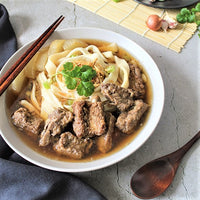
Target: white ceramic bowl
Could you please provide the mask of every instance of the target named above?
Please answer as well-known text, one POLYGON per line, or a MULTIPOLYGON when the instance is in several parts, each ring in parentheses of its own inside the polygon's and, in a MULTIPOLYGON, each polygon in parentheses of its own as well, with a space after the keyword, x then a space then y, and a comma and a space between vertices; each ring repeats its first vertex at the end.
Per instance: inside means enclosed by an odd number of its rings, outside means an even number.
MULTIPOLYGON (((142 65, 145 69, 149 76, 152 86, 153 99, 151 107, 151 111, 147 122, 139 134, 135 137, 133 141, 125 147, 119 151, 109 156, 96 160, 88 162, 70 162, 58 161, 50 159, 36 152, 26 145, 14 132, 12 128, 10 127, 6 113, 5 92, 0 98, 0 132, 2 136, 7 143, 14 151, 27 160, 39 166, 49 169, 58 171, 69 172, 81 172, 94 170, 106 167, 120 161, 128 156, 137 150, 150 136, 152 134, 158 123, 162 113, 164 102, 164 90, 163 81, 160 73, 155 63, 148 53, 134 42, 127 38, 121 35, 114 32, 102 29, 94 28, 70 28, 57 31, 53 34, 47 42, 47 44, 56 39, 69 39, 74 38, 97 39, 106 41, 111 42, 116 42, 120 46, 126 50, 136 58, 142 65)), ((8 69, 33 42, 32 41, 21 48, 11 57, 5 65, 1 72, 1 74, 5 73, 8 69)))

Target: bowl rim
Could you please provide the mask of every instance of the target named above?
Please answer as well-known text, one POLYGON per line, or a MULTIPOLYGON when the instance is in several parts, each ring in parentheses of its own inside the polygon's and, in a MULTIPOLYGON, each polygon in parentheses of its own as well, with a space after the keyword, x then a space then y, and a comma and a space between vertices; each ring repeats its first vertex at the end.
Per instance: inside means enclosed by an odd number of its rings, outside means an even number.
MULTIPOLYGON (((54 32, 56 34, 62 34, 65 32, 80 32, 84 33, 83 35, 89 31, 98 32, 115 36, 113 37, 119 38, 129 43, 132 47, 136 47, 138 52, 140 52, 138 56, 145 55, 149 62, 152 64, 155 75, 155 78, 159 85, 154 86, 159 88, 159 95, 160 96, 156 95, 157 101, 159 97, 159 103, 158 107, 153 107, 157 110, 154 112, 157 112, 153 119, 152 118, 153 122, 147 127, 151 129, 143 130, 146 126, 142 128, 141 132, 143 131, 147 131, 148 134, 145 135, 145 138, 138 138, 139 143, 130 150, 130 146, 138 137, 141 133, 138 134, 127 146, 116 152, 108 156, 93 161, 87 162, 70 162, 53 160, 42 155, 34 151, 28 152, 28 149, 26 148, 27 152, 22 152, 24 151, 18 149, 2 130, 2 127, 0 127, 0 133, 3 138, 8 145, 18 154, 25 159, 34 164, 44 168, 56 171, 65 172, 83 172, 96 170, 107 167, 121 161, 129 156, 139 149, 149 138, 153 133, 158 124, 162 114, 164 106, 164 99, 165 95, 164 89, 164 85, 162 77, 158 67, 150 55, 140 46, 137 43, 125 36, 110 30, 100 28, 90 27, 75 27, 73 28, 64 28, 54 32), (70 168, 62 167, 62 163, 64 166, 64 163, 73 163, 81 166, 78 168, 70 168), (40 161, 36 160, 35 161, 35 157, 41 159, 40 161), (90 166, 89 162, 90 163, 94 163, 94 166, 90 166), (98 160, 103 161, 99 164, 98 160), (31 156, 27 155, 31 152, 31 156), (55 166, 52 165, 55 163, 55 166), (86 165, 89 164, 89 167, 86 165), (34 155, 32 158, 32 154, 34 155), (49 165, 49 161, 51 165, 49 165)), ((29 46, 35 41, 35 39, 25 44, 14 53, 8 60, 5 64, 0 72, 0 77, 8 67, 9 64, 14 60, 15 60, 17 55, 22 53, 29 46)), ((5 99, 5 92, 0 98, 0 104, 1 102, 0 108, 5 110, 1 115, 7 118, 6 114, 5 99)), ((155 97, 153 93, 152 105, 154 103, 154 99, 155 97)), ((151 116, 153 108, 152 109, 148 121, 145 123, 147 124, 151 116)), ((134 55, 139 62, 143 65, 139 59, 134 55)), ((127 49, 123 46, 119 45, 125 50, 127 49)), ((53 37, 51 36, 52 39, 48 40, 49 41, 54 40, 53 37)), ((152 94, 153 92, 153 84, 152 87, 152 94)), ((133 53, 129 51, 130 55, 133 53)), ((83 38, 80 35, 79 38, 83 38)), ((103 38, 98 40, 104 40, 103 38)), ((150 74, 147 72, 148 76, 150 74)), ((151 84, 153 83, 151 79, 151 84)), ((25 143, 22 141, 23 145, 25 143)), ((146 67, 144 67, 146 71, 146 67)), ((27 148, 31 149, 30 147, 27 148)), ((87 38, 90 39, 90 37, 87 38)))

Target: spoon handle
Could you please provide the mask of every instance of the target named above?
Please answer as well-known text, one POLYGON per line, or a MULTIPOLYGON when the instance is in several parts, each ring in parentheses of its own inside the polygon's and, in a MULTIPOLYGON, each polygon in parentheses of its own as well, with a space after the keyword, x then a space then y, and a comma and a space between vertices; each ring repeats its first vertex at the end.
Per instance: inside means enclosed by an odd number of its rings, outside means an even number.
POLYGON ((175 162, 179 163, 180 162, 182 158, 185 154, 193 145, 200 137, 200 130, 194 137, 179 149, 176 151, 168 155, 169 158, 170 156, 170 160, 171 162, 175 162))

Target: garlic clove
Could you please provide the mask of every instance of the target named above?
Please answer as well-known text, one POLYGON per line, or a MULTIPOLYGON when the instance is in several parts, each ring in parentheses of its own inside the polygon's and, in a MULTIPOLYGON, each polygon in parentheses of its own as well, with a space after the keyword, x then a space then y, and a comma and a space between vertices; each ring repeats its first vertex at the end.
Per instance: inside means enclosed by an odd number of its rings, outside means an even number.
POLYGON ((166 20, 169 25, 167 26, 171 29, 175 29, 176 28, 178 24, 176 20, 173 18, 168 16, 170 15, 166 14, 166 16, 164 18, 165 22, 166 20))
POLYGON ((166 32, 169 26, 168 22, 166 20, 162 20, 161 27, 161 28, 166 32))

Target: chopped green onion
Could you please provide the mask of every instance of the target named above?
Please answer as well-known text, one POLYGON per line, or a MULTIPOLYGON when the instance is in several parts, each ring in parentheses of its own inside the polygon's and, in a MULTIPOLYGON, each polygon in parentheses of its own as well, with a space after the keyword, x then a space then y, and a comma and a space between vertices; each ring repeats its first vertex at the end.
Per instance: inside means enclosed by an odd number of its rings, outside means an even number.
POLYGON ((68 99, 66 103, 68 105, 72 105, 74 101, 70 99, 68 99))
POLYGON ((44 82, 43 81, 43 85, 45 89, 50 89, 51 82, 50 84, 49 80, 48 80, 44 82))
POLYGON ((112 65, 110 66, 105 69, 107 73, 111 73, 115 71, 115 67, 116 66, 112 65))

